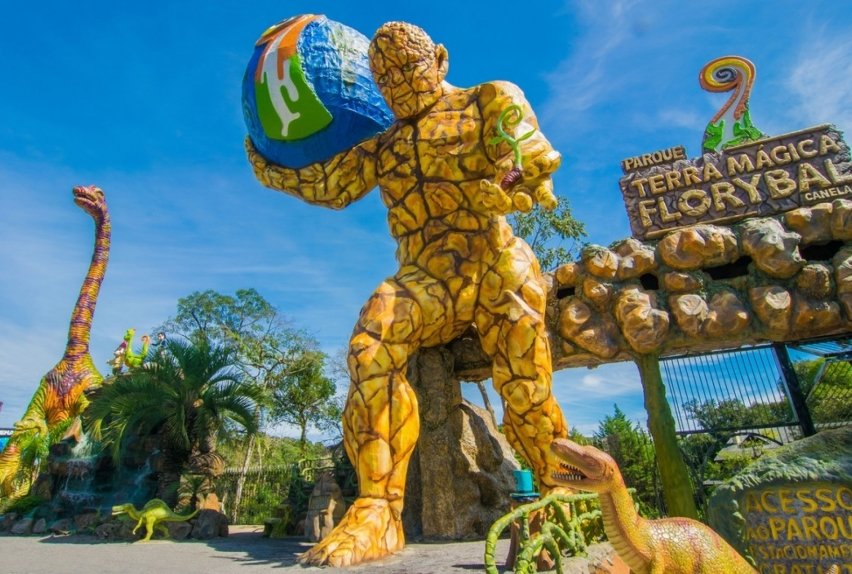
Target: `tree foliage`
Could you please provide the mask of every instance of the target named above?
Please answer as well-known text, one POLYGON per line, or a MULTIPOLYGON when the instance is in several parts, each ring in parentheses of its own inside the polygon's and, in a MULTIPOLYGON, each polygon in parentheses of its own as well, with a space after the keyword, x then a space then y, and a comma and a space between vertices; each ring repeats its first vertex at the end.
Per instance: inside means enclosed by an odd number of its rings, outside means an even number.
POLYGON ((616 404, 612 415, 605 416, 593 436, 593 444, 610 454, 618 465, 627 486, 636 489, 636 497, 645 512, 653 513, 658 506, 656 498, 656 473, 654 448, 650 435, 637 424, 630 421, 622 410, 616 404))
MULTIPOLYGON (((252 386, 244 383, 234 367, 232 349, 212 345, 203 339, 195 343, 174 339, 165 342, 163 351, 156 354, 140 368, 118 376, 95 397, 84 415, 88 425, 107 447, 111 447, 114 458, 118 459, 123 443, 132 436, 147 436, 160 432, 167 463, 179 472, 189 468, 194 459, 202 459, 215 453, 218 435, 231 425, 237 425, 247 433, 257 432, 257 426, 253 414, 258 394, 252 386)), ((196 470, 204 474, 204 468, 196 470)))
POLYGON ((255 413, 259 424, 263 425, 268 405, 272 404, 275 394, 288 394, 286 386, 304 382, 299 378, 302 370, 310 370, 310 366, 322 353, 317 350, 317 342, 306 333, 290 326, 274 306, 253 289, 239 289, 234 296, 224 295, 212 290, 193 293, 179 300, 177 312, 163 327, 167 331, 192 340, 209 340, 234 350, 236 369, 265 396, 255 413))
POLYGON ((551 210, 547 210, 537 205, 528 213, 515 213, 509 216, 508 220, 516 235, 524 239, 530 246, 535 254, 543 270, 552 270, 560 265, 571 261, 577 258, 580 245, 580 240, 586 236, 585 225, 574 218, 568 200, 564 198, 560 198, 558 206, 551 210))
POLYGON ((794 368, 804 395, 808 397, 807 403, 811 411, 811 416, 815 423, 832 423, 852 419, 852 365, 848 362, 833 362, 826 364, 824 357, 815 360, 795 362, 794 368))
POLYGON ((274 389, 271 416, 274 421, 294 425, 300 429, 300 443, 304 449, 307 439, 307 430, 311 427, 327 431, 336 429, 342 414, 342 406, 339 401, 335 401, 336 387, 334 382, 324 374, 326 366, 326 355, 317 351, 304 353, 289 374, 284 377, 283 383, 274 389))

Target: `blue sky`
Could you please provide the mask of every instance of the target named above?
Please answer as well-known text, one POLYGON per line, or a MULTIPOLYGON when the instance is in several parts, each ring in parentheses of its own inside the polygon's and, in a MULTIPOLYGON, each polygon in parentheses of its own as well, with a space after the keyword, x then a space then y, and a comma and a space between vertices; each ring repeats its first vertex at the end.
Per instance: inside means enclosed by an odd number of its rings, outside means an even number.
MULTIPOLYGON (((696 156, 705 124, 727 97, 701 91, 697 79, 701 66, 719 55, 738 54, 753 60, 758 72, 751 102, 752 120, 765 133, 778 134, 829 121, 848 131, 852 123, 852 82, 852 22, 846 1, 568 1, 554 0, 443 2, 264 1, 242 2, 80 2, 13 3, 4 8, 0 31, 0 114, 0 302, 0 427, 9 426, 21 415, 40 378, 62 356, 69 317, 92 251, 92 220, 71 202, 71 186, 94 183, 105 189, 113 220, 112 254, 92 329, 92 356, 103 369, 127 326, 145 332, 174 312, 177 298, 207 288, 229 293, 240 287, 255 287, 298 326, 309 328, 329 353, 344 346, 363 301, 396 268, 382 204, 376 192, 342 212, 323 210, 262 188, 252 176, 242 151, 241 78, 256 39, 267 26, 298 13, 325 14, 370 36, 383 21, 406 20, 420 25, 450 50, 449 82, 462 87, 498 78, 519 84, 538 113, 542 129, 565 158, 555 180, 557 194, 569 199, 577 217, 586 223, 590 242, 606 244, 630 234, 618 186, 619 162, 626 157, 679 144, 696 156)), ((588 432, 618 403, 631 419, 645 421, 637 372, 631 363, 562 372, 555 376, 554 388, 570 423, 588 432)))

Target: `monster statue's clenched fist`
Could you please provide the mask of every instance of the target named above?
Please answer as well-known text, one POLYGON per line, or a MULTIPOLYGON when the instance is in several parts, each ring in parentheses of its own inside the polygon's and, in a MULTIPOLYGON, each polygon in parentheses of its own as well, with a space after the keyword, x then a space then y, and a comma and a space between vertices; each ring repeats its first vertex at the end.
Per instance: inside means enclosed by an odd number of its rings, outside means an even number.
POLYGON ((551 474, 558 466, 548 449, 553 438, 567 436, 562 412, 551 394, 551 361, 544 321, 546 293, 538 263, 527 244, 514 236, 503 216, 515 210, 529 210, 535 201, 547 207, 555 204, 551 178, 561 159, 540 132, 534 115, 520 90, 512 84, 497 81, 462 90, 443 82, 448 68, 447 51, 416 26, 395 22, 382 25, 369 45, 369 59, 374 79, 396 119, 387 130, 325 161, 294 169, 269 163, 247 139, 248 154, 257 178, 265 185, 322 206, 342 209, 378 185, 388 210, 389 229, 398 242, 399 271, 382 283, 364 306, 350 342, 348 365, 352 381, 343 420, 346 450, 357 472, 360 495, 336 529, 302 558, 303 562, 341 566, 378 558, 402 549, 404 543, 401 516, 408 463, 419 434, 417 399, 406 377, 407 361, 418 348, 446 344, 474 324, 493 363, 493 383, 505 403, 505 432, 511 444, 531 465, 543 490, 553 486, 551 474))

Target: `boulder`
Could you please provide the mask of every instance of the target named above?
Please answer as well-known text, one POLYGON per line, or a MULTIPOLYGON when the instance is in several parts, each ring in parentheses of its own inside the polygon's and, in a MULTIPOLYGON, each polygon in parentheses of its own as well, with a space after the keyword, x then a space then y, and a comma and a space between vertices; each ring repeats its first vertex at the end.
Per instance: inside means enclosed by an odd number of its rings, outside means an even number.
POLYGON ((612 251, 604 247, 597 245, 589 245, 582 250, 581 257, 582 262, 586 270, 597 277, 604 279, 611 279, 615 277, 619 266, 619 257, 612 251))
POLYGON ((200 511, 194 520, 194 524, 191 533, 192 538, 202 540, 208 540, 217 537, 228 537, 228 519, 224 514, 218 511, 209 509, 205 509, 200 511))
POLYGON ((800 292, 813 299, 826 299, 832 294, 832 269, 827 265, 823 263, 813 263, 804 266, 800 272, 795 276, 795 285, 800 292))
POLYGON ((655 254, 654 250, 650 247, 633 238, 630 238, 620 242, 614 246, 613 250, 619 257, 619 264, 616 277, 620 281, 628 280, 636 278, 652 270, 656 267, 655 254))
POLYGON ((630 288, 622 291, 615 302, 615 315, 622 334, 630 346, 637 352, 645 354, 654 352, 660 349, 669 331, 669 315, 664 311, 654 308, 654 297, 641 289, 635 288, 630 288))
POLYGON ((32 530, 32 534, 37 535, 44 535, 47 531, 47 522, 45 518, 39 518, 34 524, 32 530))
POLYGON ((685 271, 717 266, 733 262, 739 258, 737 239, 732 230, 728 228, 710 225, 697 225, 669 233, 660 242, 657 247, 657 252, 661 260, 667 265, 677 270, 685 271))
POLYGON ((699 275, 695 273, 673 271, 663 274, 663 286, 667 291, 675 293, 682 293, 696 291, 702 287, 702 281, 699 275))
POLYGON ((832 202, 831 227, 831 232, 833 239, 843 241, 848 241, 852 240, 852 201, 843 199, 839 199, 832 202))
POLYGON ((99 514, 91 512, 80 514, 74 517, 74 521, 75 531, 80 532, 92 528, 98 524, 100 520, 99 514))
POLYGON ((710 525, 741 553, 752 558, 760 572, 828 572, 832 565, 839 564, 841 573, 847 562, 849 538, 838 533, 848 532, 848 509, 840 509, 852 503, 852 426, 838 429, 824 430, 814 435, 766 452, 761 458, 715 489, 707 504, 707 519, 710 525), (797 548, 796 552, 790 552, 787 548, 797 548))
POLYGON ((505 436, 496 429, 490 415, 482 409, 462 399, 460 385, 454 376, 452 354, 445 348, 420 349, 410 363, 409 379, 417 394, 421 425, 421 434, 410 463, 406 486, 406 504, 403 513, 403 522, 407 538, 470 539, 484 536, 493 522, 508 511, 510 503, 509 493, 514 490, 513 471, 519 468, 505 436))
POLYGON ((792 297, 789 291, 779 286, 765 286, 755 287, 749 290, 749 298, 754 312, 758 318, 767 328, 771 334, 783 336, 789 331, 792 312, 792 297))
POLYGON ((18 514, 14 512, 11 512, 0 515, 0 532, 5 532, 10 530, 18 518, 18 514))
POLYGON ((107 522, 99 525, 95 528, 95 536, 100 539, 105 540, 110 540, 115 538, 115 534, 121 528, 121 524, 118 522, 107 522))
POLYGON ((787 212, 784 216, 785 225, 790 229, 801 236, 801 240, 805 244, 823 243, 832 239, 831 221, 832 209, 832 203, 823 203, 810 207, 804 207, 787 212))
POLYGON ((800 295, 796 294, 794 301, 792 321, 792 330, 799 336, 806 336, 810 334, 824 332, 839 327, 842 322, 839 304, 832 301, 814 301, 800 295))
POLYGON ((768 276, 778 278, 789 278, 797 273, 804 263, 798 251, 800 236, 796 233, 786 231, 777 220, 769 218, 747 220, 741 226, 741 237, 743 252, 752 258, 756 267, 768 276))
POLYGON ((72 529, 72 524, 70 520, 66 518, 60 519, 54 521, 48 526, 48 530, 53 534, 58 535, 66 535, 70 533, 72 529))
POLYGON ((188 521, 183 521, 179 522, 167 522, 166 526, 169 532, 169 536, 171 539, 176 541, 185 540, 190 537, 193 530, 193 525, 188 521))
POLYGON ((619 349, 618 338, 618 328, 609 316, 594 312, 587 304, 578 298, 572 297, 563 304, 559 319, 559 332, 561 336, 583 349, 599 357, 610 358, 617 354, 619 349))
POLYGON ((682 295, 674 295, 669 297, 669 306, 674 317, 677 325, 682 331, 691 337, 700 337, 702 326, 707 317, 709 310, 707 303, 699 294, 684 294, 682 295))
POLYGON ((31 534, 33 527, 34 523, 34 519, 29 517, 25 517, 18 520, 12 525, 10 532, 14 535, 27 535, 31 534))
POLYGON ((593 277, 589 276, 583 279, 582 284, 583 295, 599 309, 603 311, 611 299, 613 294, 613 285, 603 282, 593 277))
POLYGON ((708 304, 708 312, 701 333, 711 338, 719 338, 726 337, 733 338, 740 334, 749 324, 749 314, 744 306, 733 292, 723 291, 713 295, 708 304))
POLYGON ((836 289, 838 294, 852 293, 852 247, 846 247, 838 252, 833 259, 833 263, 835 274, 836 289))
POLYGON ((559 287, 571 287, 575 286, 578 278, 580 267, 577 262, 571 262, 560 266, 556 269, 555 274, 556 281, 559 287))

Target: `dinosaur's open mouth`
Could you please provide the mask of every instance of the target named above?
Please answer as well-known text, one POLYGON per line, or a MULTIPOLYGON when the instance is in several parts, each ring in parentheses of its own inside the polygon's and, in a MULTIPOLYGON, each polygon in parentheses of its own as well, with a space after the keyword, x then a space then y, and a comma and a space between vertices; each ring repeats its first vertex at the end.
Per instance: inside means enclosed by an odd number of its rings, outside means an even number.
POLYGON ((566 481, 580 481, 588 478, 580 469, 567 463, 561 462, 560 465, 560 471, 554 472, 552 473, 552 477, 557 480, 566 481))

